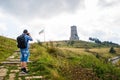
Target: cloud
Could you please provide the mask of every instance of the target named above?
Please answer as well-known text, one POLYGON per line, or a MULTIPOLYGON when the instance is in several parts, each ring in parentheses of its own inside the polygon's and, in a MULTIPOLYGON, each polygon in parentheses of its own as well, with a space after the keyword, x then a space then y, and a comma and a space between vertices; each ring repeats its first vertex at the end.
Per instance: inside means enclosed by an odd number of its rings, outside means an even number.
POLYGON ((7 30, 7 28, 6 24, 2 23, 0 23, 0 35, 2 35, 2 37, 7 30))
POLYGON ((119 8, 120 10, 120 4, 119 6, 120 1, 118 0, 0 0, 0 23, 2 27, 0 27, 0 31, 1 33, 6 31, 5 35, 9 35, 9 37, 16 38, 16 36, 17 36, 22 33, 23 29, 28 29, 35 41, 36 40, 38 39, 44 41, 44 34, 38 35, 39 31, 45 28, 45 31, 46 41, 53 40, 69 40, 70 36, 70 26, 75 25, 76 25, 78 30, 78 34, 81 40, 88 40, 89 37, 96 37, 103 41, 106 40, 120 43, 120 41, 118 41, 120 38, 119 32, 120 28, 119 29, 120 23, 120 13, 119 8), (5 26, 4 29, 3 28, 3 26, 5 26))
POLYGON ((20 18, 25 18, 23 19, 27 18, 25 19, 37 17, 43 18, 46 18, 57 15, 63 12, 73 13, 74 12, 78 9, 78 6, 82 6, 83 5, 79 4, 83 2, 83 0, 0 0, 0 6, 3 10, 4 11, 7 13, 9 13, 14 16, 15 15, 20 18))
POLYGON ((98 4, 102 7, 112 7, 120 4, 120 0, 99 0, 99 3, 98 4))
POLYGON ((0 23, 0 30, 2 31, 6 31, 7 29, 6 25, 2 23, 0 23))

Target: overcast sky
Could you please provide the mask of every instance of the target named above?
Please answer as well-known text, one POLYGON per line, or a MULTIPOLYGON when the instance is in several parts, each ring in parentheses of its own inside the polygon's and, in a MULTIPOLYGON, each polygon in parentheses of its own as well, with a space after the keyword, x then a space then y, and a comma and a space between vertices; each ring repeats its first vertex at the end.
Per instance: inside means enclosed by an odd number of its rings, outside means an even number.
POLYGON ((1 35, 16 39, 16 37, 22 33, 24 29, 28 29, 28 30, 31 34, 35 42, 37 40, 44 41, 44 33, 39 35, 38 33, 43 29, 44 29, 45 35, 45 41, 62 40, 69 40, 70 36, 70 26, 75 25, 77 26, 78 35, 81 41, 82 40, 88 41, 89 36, 90 37, 93 37, 98 38, 103 41, 111 41, 120 44, 120 0, 0 0, 0 35, 1 35))

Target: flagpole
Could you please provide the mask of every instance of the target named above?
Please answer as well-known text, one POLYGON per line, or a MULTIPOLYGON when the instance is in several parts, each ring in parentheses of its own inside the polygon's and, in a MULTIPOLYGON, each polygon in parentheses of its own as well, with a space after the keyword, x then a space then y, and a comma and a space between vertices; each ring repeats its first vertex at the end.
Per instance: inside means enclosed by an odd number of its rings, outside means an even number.
POLYGON ((44 28, 44 43, 45 41, 45 26, 44 28))

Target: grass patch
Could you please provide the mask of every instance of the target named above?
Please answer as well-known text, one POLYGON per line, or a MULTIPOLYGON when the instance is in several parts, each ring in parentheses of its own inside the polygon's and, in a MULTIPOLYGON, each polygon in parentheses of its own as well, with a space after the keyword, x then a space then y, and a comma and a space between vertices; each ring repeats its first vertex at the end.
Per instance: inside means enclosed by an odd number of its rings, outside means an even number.
POLYGON ((1 36, 0 37, 0 56, 1 54, 0 58, 0 62, 4 60, 12 54, 13 54, 13 52, 17 49, 16 45, 16 41, 12 39, 1 36))
MULTIPOLYGON (((119 69, 111 64, 109 63, 104 63, 104 60, 102 60, 96 57, 95 55, 85 51, 85 48, 71 48, 51 47, 39 46, 41 45, 34 44, 34 48, 33 46, 32 49, 31 54, 32 52, 31 58, 34 62, 29 64, 29 68, 31 72, 31 75, 42 75, 46 78, 44 79, 59 80, 70 80, 83 78, 82 77, 83 74, 85 77, 85 79, 94 79, 90 77, 91 75, 99 79, 108 80, 113 80, 113 77, 115 77, 115 80, 119 79, 119 73, 120 69, 119 69), (90 74, 89 72, 90 69, 90 74), (89 76, 86 75, 88 74, 89 76), (77 76, 78 75, 80 76, 77 76)), ((108 55, 109 55, 109 53, 107 53, 108 49, 109 48, 100 48, 102 49, 89 49, 92 51, 98 52, 102 55, 105 52, 107 52, 105 54, 104 56, 109 57, 105 55, 107 54, 108 55), (100 50, 100 53, 99 51, 100 50)), ((110 53, 110 57, 111 56, 114 56, 112 55, 110 53)))

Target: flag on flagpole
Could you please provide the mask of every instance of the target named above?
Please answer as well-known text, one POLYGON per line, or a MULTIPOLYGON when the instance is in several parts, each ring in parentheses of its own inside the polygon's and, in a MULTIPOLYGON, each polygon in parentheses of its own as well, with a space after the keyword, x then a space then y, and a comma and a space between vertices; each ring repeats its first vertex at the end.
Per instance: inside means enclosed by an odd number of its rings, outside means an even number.
POLYGON ((40 34, 44 32, 44 30, 42 30, 38 33, 40 34))

